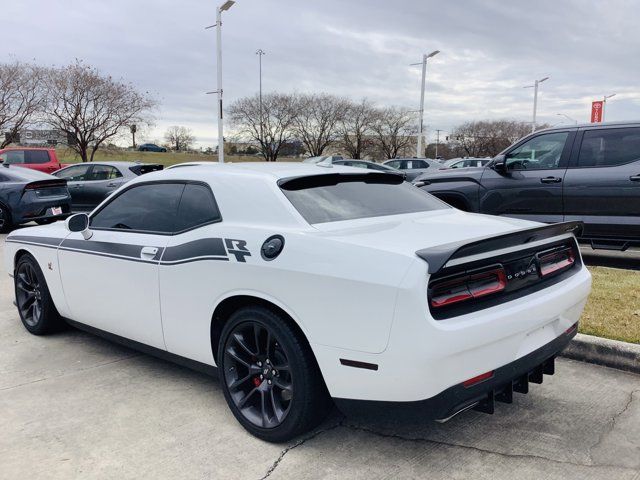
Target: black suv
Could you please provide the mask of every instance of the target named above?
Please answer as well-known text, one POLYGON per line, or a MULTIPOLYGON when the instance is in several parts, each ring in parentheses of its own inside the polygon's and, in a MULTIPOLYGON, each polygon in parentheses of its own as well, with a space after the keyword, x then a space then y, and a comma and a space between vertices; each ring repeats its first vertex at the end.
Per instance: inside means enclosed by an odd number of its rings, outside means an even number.
POLYGON ((413 183, 456 207, 466 211, 514 217, 548 223, 577 220, 584 222, 585 226, 580 238, 596 248, 626 249, 640 246, 640 122, 575 125, 570 127, 557 127, 536 132, 522 139, 498 155, 485 167, 444 171, 422 174, 413 183))

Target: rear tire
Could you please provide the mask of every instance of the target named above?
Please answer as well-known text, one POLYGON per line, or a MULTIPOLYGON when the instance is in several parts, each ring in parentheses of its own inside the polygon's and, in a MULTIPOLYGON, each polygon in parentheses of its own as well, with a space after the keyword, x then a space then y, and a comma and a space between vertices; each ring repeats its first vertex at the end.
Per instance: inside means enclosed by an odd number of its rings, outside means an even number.
POLYGON ((10 210, 6 207, 0 204, 0 233, 5 233, 10 231, 13 225, 12 222, 12 218, 10 210))
POLYGON ((63 328, 65 324, 61 318, 54 304, 47 286, 43 273, 34 257, 29 254, 25 254, 18 261, 14 274, 15 298, 21 320, 26 329, 34 335, 43 335, 55 332, 63 328))
POLYGON ((280 315, 268 309, 256 306, 243 308, 233 313, 224 326, 221 334, 218 352, 221 382, 225 398, 232 412, 241 425, 254 436, 269 442, 284 442, 310 430, 319 424, 328 414, 332 403, 313 354, 305 339, 280 315))

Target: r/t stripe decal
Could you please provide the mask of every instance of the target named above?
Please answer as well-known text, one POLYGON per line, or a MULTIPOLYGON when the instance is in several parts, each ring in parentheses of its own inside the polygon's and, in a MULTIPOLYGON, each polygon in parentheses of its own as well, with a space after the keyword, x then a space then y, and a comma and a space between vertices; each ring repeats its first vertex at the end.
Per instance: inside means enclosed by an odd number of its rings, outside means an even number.
POLYGON ((9 242, 20 243, 50 248, 56 248, 60 250, 114 258, 131 261, 164 265, 174 265, 182 263, 205 260, 212 260, 229 261, 231 255, 239 262, 246 262, 245 257, 252 255, 246 246, 247 241, 236 239, 210 238, 201 239, 165 248, 156 246, 158 250, 154 258, 141 258, 141 252, 144 247, 149 247, 154 245, 139 245, 89 240, 81 240, 31 236, 12 236, 5 241, 9 242))

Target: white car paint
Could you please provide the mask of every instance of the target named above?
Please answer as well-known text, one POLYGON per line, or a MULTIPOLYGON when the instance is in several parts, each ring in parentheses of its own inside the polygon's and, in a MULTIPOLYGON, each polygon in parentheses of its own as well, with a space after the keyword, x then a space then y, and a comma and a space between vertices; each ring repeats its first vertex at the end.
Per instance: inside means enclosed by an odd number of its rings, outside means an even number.
POLYGON ((514 300, 458 317, 437 321, 430 315, 427 297, 429 264, 415 253, 421 249, 435 249, 456 242, 467 242, 538 226, 534 222, 466 213, 446 206, 435 211, 309 225, 277 186, 278 179, 306 175, 364 172, 358 169, 294 164, 187 165, 136 178, 126 186, 160 180, 205 181, 213 191, 224 220, 176 235, 158 235, 119 231, 94 231, 91 240, 84 240, 81 233, 69 233, 61 223, 18 230, 7 237, 5 262, 11 275, 18 251, 29 251, 41 266, 56 307, 63 317, 209 365, 215 365, 211 340, 212 315, 222 300, 244 294, 267 300, 284 310, 299 326, 313 350, 331 395, 338 398, 398 401, 411 401, 429 398, 469 378, 513 361, 552 341, 578 321, 590 290, 591 278, 585 266, 562 282, 514 300), (82 253, 74 246, 91 245, 93 249, 101 242, 157 248, 162 253, 190 242, 213 238, 231 240, 218 255, 229 261, 217 261, 211 256, 180 263, 140 252, 139 262, 113 252, 108 256, 82 253), (270 262, 260 257, 260 246, 273 234, 284 235, 286 242, 282 255, 270 262), (378 364, 378 371, 341 366, 340 357, 378 364), (234 260, 234 239, 245 241, 250 254, 241 261, 234 260))

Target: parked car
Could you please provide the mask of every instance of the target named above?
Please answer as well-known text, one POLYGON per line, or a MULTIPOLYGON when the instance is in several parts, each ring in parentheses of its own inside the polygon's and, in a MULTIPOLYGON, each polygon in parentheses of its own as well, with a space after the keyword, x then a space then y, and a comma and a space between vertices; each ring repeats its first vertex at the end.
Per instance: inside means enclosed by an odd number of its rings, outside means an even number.
POLYGON ((18 312, 26 330, 39 336, 60 326, 63 318, 73 325, 207 372, 219 367, 220 386, 234 416, 250 433, 269 441, 282 442, 311 429, 324 418, 333 400, 342 408, 408 409, 423 418, 445 419, 472 407, 491 414, 494 400, 511 402, 513 392, 527 393, 529 382, 541 384, 544 374, 553 374, 553 359, 572 339, 592 282, 572 233, 580 224, 541 225, 534 222, 464 213, 408 184, 398 175, 336 166, 330 168, 301 164, 246 164, 189 166, 150 173, 132 180, 89 215, 77 213, 64 223, 13 231, 6 240, 4 264, 14 279, 18 312))
POLYGON ((342 160, 345 158, 344 157, 337 155, 332 155, 328 156, 320 156, 310 157, 303 160, 303 163, 310 163, 314 164, 319 163, 332 163, 335 161, 342 160))
POLYGON ((163 169, 163 165, 132 162, 115 161, 111 162, 95 162, 72 165, 60 170, 52 175, 66 180, 72 199, 72 208, 73 212, 82 211, 89 211, 93 209, 118 188, 130 180, 140 175, 163 169))
POLYGON ((383 162, 384 165, 403 171, 406 175, 406 179, 410 182, 420 175, 429 171, 435 171, 442 167, 442 164, 436 160, 424 158, 398 158, 383 162))
POLYGON ((520 140, 497 156, 486 167, 466 169, 458 174, 453 172, 437 172, 420 176, 415 184, 456 207, 467 211, 514 217, 549 223, 578 220, 585 223, 580 239, 595 248, 608 248, 624 250, 633 246, 640 246, 640 122, 592 124, 552 128, 536 132, 520 140))
POLYGON ((167 148, 159 146, 155 144, 150 143, 147 143, 139 145, 138 150, 138 151, 145 152, 167 152, 167 148))
POLYGON ((403 172, 387 165, 381 164, 374 162, 363 160, 346 159, 344 160, 337 160, 333 161, 333 165, 338 165, 347 166, 385 172, 400 175, 404 178, 406 178, 406 174, 403 172))
POLYGON ((6 165, 0 168, 0 232, 6 232, 17 225, 33 221, 42 224, 65 218, 70 214, 71 199, 65 181, 38 171, 6 165))
POLYGON ((440 169, 442 170, 447 169, 467 168, 472 167, 480 167, 488 164, 492 160, 489 158, 456 158, 444 162, 440 169))
POLYGON ((55 149, 51 148, 42 148, 20 147, 18 148, 9 148, 0 150, 0 163, 6 165, 13 165, 32 169, 47 173, 52 173, 67 165, 60 163, 57 157, 55 149))

